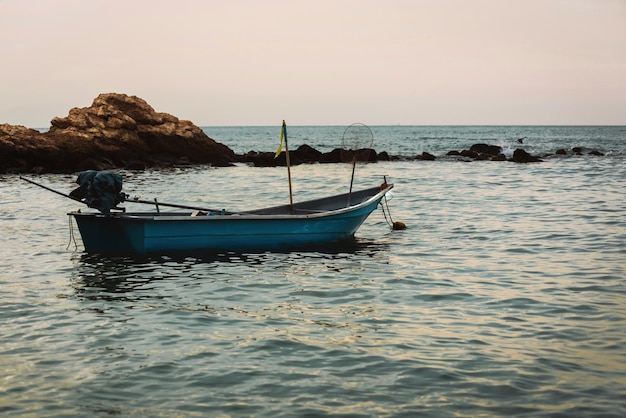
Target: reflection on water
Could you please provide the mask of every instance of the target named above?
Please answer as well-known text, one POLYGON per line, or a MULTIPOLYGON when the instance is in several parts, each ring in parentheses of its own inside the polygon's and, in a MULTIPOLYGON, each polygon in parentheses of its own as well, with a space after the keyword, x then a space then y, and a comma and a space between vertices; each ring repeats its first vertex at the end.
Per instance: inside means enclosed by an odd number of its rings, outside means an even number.
POLYGON ((332 269, 338 272, 360 258, 372 258, 386 253, 389 244, 363 239, 352 238, 341 242, 299 249, 287 252, 251 252, 247 253, 229 252, 210 253, 199 251, 176 252, 164 254, 117 256, 81 253, 76 255, 74 260, 76 267, 71 278, 71 285, 79 296, 89 299, 118 300, 138 300, 148 298, 162 298, 166 295, 150 294, 155 282, 180 278, 190 278, 210 281, 227 271, 231 271, 239 266, 241 275, 245 276, 258 266, 275 267, 296 266, 319 262, 333 263, 338 266, 332 269))

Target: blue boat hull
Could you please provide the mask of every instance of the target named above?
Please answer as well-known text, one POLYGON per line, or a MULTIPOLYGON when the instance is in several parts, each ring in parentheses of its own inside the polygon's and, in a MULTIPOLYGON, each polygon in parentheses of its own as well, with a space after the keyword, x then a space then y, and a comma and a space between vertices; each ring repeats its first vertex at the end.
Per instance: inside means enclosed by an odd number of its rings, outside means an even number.
POLYGON ((292 214, 280 214, 285 207, 272 208, 229 215, 194 216, 190 213, 116 213, 109 215, 75 212, 69 213, 76 219, 86 252, 94 253, 144 253, 189 250, 218 250, 233 251, 285 249, 336 242, 352 237, 360 226, 377 206, 391 186, 384 189, 370 189, 369 193, 362 192, 353 194, 359 199, 352 205, 334 208, 334 201, 345 202, 346 195, 310 201, 317 204, 302 203, 293 206, 297 210, 292 214))

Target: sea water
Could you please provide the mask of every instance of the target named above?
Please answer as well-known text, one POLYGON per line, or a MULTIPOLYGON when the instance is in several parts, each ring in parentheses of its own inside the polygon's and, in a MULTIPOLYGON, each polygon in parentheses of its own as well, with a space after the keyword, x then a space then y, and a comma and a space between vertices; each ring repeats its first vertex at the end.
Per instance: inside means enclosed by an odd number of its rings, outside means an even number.
MULTIPOLYGON (((89 255, 83 252, 78 231, 65 214, 81 205, 22 181, 16 175, 0 175, 0 416, 353 416, 626 416, 626 128, 620 127, 373 127, 374 149, 408 157, 427 152, 441 157, 434 161, 406 161, 357 164, 354 181, 357 188, 380 184, 384 176, 396 185, 387 212, 374 211, 349 245, 322 248, 315 251, 124 256, 89 255), (465 162, 442 157, 447 151, 466 149, 478 141, 539 154, 575 147, 602 152, 603 157, 586 154, 544 158, 543 163, 465 162), (407 230, 392 231, 388 219, 405 222, 407 230)), ((226 168, 194 167, 122 172, 125 192, 139 198, 234 210, 289 202, 286 167, 258 168, 240 165, 226 168)), ((292 166, 294 201, 348 191, 352 168, 350 164, 292 166)), ((276 150, 280 127, 206 127, 207 134, 239 153, 276 150)), ((288 127, 290 150, 306 143, 324 152, 339 147, 345 127, 288 127)), ((32 178, 65 194, 74 188, 75 175, 41 175, 32 178)))

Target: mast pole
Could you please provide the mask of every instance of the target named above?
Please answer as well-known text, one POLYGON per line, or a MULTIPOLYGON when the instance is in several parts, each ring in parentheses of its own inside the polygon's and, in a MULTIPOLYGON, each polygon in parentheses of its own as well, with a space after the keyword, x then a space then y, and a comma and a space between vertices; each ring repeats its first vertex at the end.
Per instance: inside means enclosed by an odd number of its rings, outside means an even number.
POLYGON ((287 130, 285 121, 283 120, 282 128, 285 142, 286 163, 287 167, 288 175, 289 190, 290 204, 293 208, 293 201, 292 184, 290 166, 290 160, 288 144, 287 130))

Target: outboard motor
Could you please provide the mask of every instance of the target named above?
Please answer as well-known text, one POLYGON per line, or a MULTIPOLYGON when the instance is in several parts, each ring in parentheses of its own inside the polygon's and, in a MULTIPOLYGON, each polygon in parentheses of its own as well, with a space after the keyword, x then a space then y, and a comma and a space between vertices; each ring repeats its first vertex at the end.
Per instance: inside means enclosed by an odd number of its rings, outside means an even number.
POLYGON ((104 214, 109 215, 111 209, 116 207, 117 205, 125 200, 126 196, 122 191, 122 177, 121 175, 105 171, 88 170, 80 173, 76 181, 79 187, 74 190, 70 193, 71 197, 81 200, 89 207, 97 209, 104 214))

